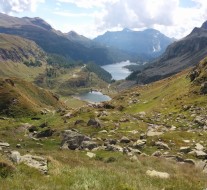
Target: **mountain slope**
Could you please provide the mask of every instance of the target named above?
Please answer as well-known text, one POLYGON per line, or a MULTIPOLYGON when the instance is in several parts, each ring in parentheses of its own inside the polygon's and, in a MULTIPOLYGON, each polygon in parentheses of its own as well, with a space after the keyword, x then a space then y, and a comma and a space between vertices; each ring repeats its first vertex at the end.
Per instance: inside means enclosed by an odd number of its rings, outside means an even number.
POLYGON ((0 76, 3 77, 17 77, 24 78, 28 80, 32 80, 41 73, 45 72, 46 60, 46 53, 38 46, 37 46, 35 42, 17 36, 4 34, 0 34, 0 76))
POLYGON ((54 109, 59 107, 63 107, 63 105, 59 100, 57 96, 48 91, 42 89, 29 82, 24 81, 20 79, 14 78, 10 78, 4 79, 0 78, 0 114, 1 114, 14 117, 21 116, 29 115, 33 115, 40 112, 42 109, 46 108, 54 110, 54 109))
POLYGON ((150 66, 145 68, 141 73, 139 71, 136 77, 135 77, 138 83, 149 83, 160 79, 165 78, 181 71, 192 66, 195 66, 199 60, 203 59, 207 54, 207 34, 206 21, 202 26, 201 28, 194 28, 192 32, 187 36, 179 41, 175 42, 168 47, 163 55, 155 61, 150 64, 150 66))
POLYGON ((92 61, 96 62, 98 64, 106 64, 114 62, 109 55, 108 49, 101 47, 88 48, 78 43, 72 41, 65 37, 65 35, 60 32, 56 31, 48 24, 43 20, 39 18, 27 18, 29 17, 19 18, 13 17, 0 13, 0 33, 4 33, 16 35, 29 39, 34 41, 48 53, 53 53, 61 55, 68 59, 77 60, 81 60, 85 62, 92 61))
POLYGON ((107 32, 104 34, 94 39, 95 42, 98 42, 108 47, 112 47, 120 49, 130 53, 139 55, 140 56, 146 60, 150 58, 156 57, 162 54, 165 50, 167 46, 173 42, 173 39, 167 37, 158 31, 153 29, 149 29, 142 31, 135 31, 127 29, 117 32, 107 32))

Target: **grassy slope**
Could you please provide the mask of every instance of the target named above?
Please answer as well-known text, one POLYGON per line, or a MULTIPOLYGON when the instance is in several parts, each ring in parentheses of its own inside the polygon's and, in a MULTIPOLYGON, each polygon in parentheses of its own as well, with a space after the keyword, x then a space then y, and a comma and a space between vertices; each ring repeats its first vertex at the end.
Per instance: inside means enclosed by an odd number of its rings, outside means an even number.
POLYGON ((41 109, 46 108, 52 109, 57 108, 62 106, 61 101, 60 103, 51 92, 41 89, 38 87, 29 82, 26 82, 20 79, 14 78, 10 79, 0 79, 0 100, 1 114, 4 114, 17 117, 18 116, 34 114, 35 113, 40 112, 41 109))
POLYGON ((31 81, 41 73, 45 72, 45 59, 46 57, 44 52, 32 41, 16 36, 4 34, 0 34, 0 50, 1 54, 0 59, 0 73, 1 77, 18 77, 26 79, 31 81), (41 60, 41 61, 43 65, 40 67, 28 67, 22 63, 25 61, 30 61, 30 60, 34 61, 37 60, 41 60))

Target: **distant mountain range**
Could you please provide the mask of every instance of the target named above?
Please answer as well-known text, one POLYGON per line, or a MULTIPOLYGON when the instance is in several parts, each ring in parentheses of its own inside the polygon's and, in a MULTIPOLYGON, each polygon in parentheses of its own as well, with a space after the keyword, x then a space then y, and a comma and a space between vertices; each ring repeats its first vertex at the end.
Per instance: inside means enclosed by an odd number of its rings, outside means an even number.
POLYGON ((153 58, 157 57, 163 53, 169 44, 170 44, 175 40, 172 38, 170 38, 161 33, 157 30, 153 29, 147 29, 143 31, 135 31, 125 28, 124 30, 116 32, 107 32, 104 34, 94 39, 94 41, 104 45, 107 47, 111 47, 116 48, 122 50, 131 54, 135 54, 142 58, 144 60, 152 59, 153 58))
POLYGON ((191 33, 184 38, 169 45, 164 54, 161 56, 156 60, 151 63, 141 71, 137 71, 132 74, 133 77, 128 77, 135 80, 140 84, 153 82, 167 77, 179 72, 187 68, 194 66, 202 59, 207 55, 207 21, 199 28, 194 28, 191 33))
POLYGON ((72 31, 65 34, 52 28, 49 24, 42 19, 37 17, 33 18, 26 17, 20 18, 9 16, 5 14, 0 13, 0 33, 4 33, 13 35, 17 35, 35 42, 45 51, 52 54, 57 54, 63 56, 69 60, 81 61, 86 62, 94 62, 100 65, 109 64, 125 60, 129 60, 135 62, 141 61, 144 62, 149 60, 160 55, 165 49, 169 44, 173 42, 173 39, 169 38, 162 34, 158 31, 153 29, 149 29, 144 31, 139 32, 126 29, 122 31, 116 32, 107 32, 103 35, 98 37, 93 40, 87 38, 72 31))

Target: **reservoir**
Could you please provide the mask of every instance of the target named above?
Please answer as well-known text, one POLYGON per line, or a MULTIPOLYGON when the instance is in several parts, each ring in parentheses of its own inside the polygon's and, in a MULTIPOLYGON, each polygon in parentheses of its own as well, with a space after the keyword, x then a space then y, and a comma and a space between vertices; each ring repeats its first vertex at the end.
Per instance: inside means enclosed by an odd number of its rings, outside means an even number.
POLYGON ((91 91, 93 92, 88 92, 77 95, 76 97, 81 100, 94 103, 97 103, 111 100, 111 98, 109 96, 105 95, 98 91, 91 91))
POLYGON ((124 79, 132 73, 132 72, 130 71, 126 68, 123 67, 130 65, 133 65, 137 63, 132 63, 129 61, 123 61, 123 62, 112 64, 102 66, 102 68, 109 72, 112 76, 112 78, 116 80, 120 80, 124 79))

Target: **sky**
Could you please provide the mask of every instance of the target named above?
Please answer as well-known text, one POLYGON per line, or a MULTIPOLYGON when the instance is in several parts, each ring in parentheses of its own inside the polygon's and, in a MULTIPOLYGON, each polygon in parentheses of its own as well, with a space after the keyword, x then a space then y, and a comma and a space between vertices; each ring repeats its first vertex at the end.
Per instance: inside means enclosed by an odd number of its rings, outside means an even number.
POLYGON ((168 36, 178 39, 184 37, 190 33, 194 27, 200 27, 203 22, 207 20, 207 0, 0 0, 0 12, 8 14, 12 16, 21 17, 27 16, 28 17, 40 17, 49 23, 52 27, 65 33, 70 31, 74 31, 89 38, 94 38, 98 35, 100 35, 107 31, 119 31, 126 27, 135 30, 142 30, 148 28, 153 28, 158 30, 168 36))

